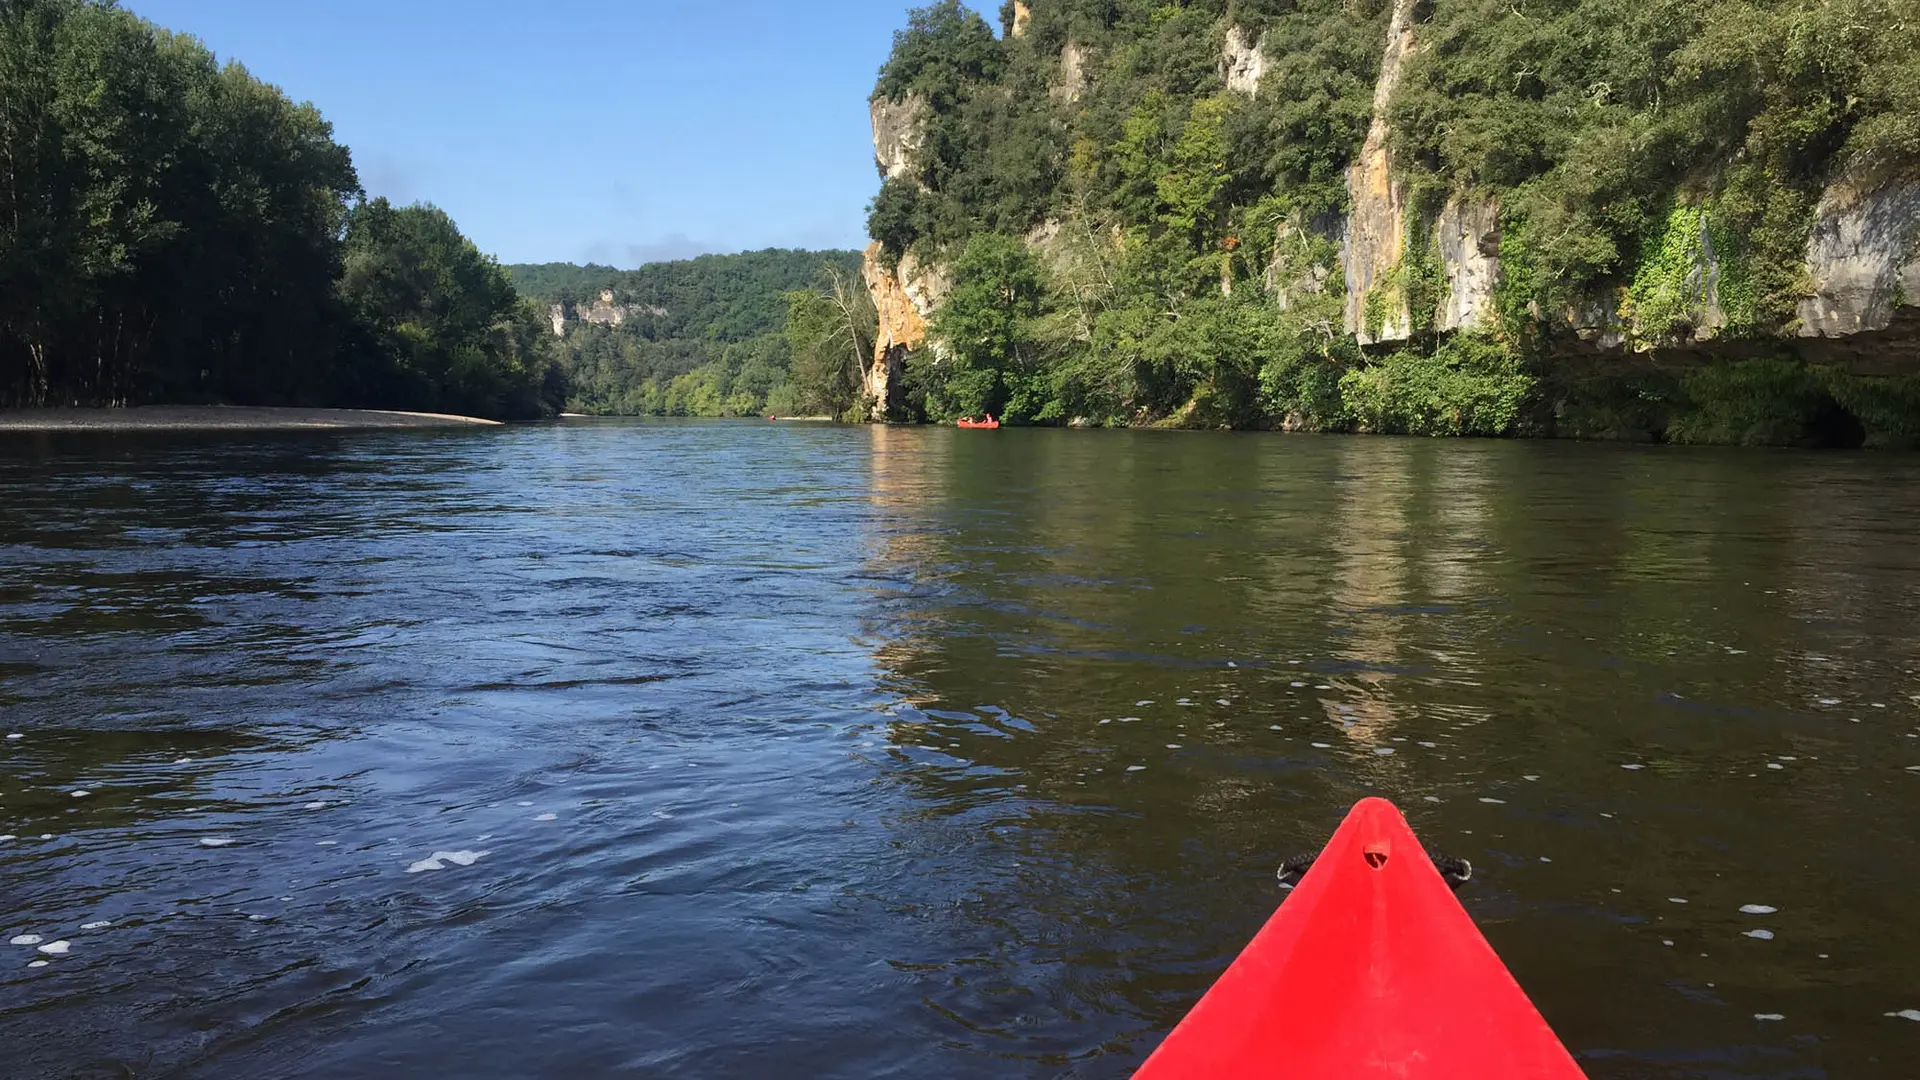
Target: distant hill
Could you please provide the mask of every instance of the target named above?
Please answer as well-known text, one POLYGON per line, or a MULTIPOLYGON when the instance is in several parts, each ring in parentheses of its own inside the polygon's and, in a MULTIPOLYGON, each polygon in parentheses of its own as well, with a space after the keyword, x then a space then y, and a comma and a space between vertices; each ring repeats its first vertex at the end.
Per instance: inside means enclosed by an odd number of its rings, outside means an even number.
POLYGON ((573 392, 568 406, 577 411, 625 415, 753 415, 769 410, 785 412, 795 407, 788 386, 789 351, 784 336, 788 292, 824 288, 833 273, 858 274, 861 258, 859 251, 766 250, 647 264, 632 270, 566 263, 516 264, 505 267, 517 290, 549 311, 573 392))
POLYGON ((603 290, 612 290, 614 305, 624 308, 622 325, 652 340, 691 338, 706 340, 737 341, 784 329, 786 305, 782 295, 791 290, 821 287, 829 267, 857 274, 862 256, 856 251, 765 250, 646 264, 630 271, 594 264, 551 263, 510 265, 505 268, 520 293, 547 305, 596 306, 603 290))

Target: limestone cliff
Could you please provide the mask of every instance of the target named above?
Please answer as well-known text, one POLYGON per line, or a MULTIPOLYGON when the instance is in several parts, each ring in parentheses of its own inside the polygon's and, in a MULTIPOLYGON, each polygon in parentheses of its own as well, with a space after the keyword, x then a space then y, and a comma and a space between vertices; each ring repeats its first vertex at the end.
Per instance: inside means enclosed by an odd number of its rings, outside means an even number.
POLYGON ((914 165, 914 156, 924 141, 924 121, 928 112, 927 102, 921 96, 910 94, 898 101, 878 96, 870 103, 870 118, 876 165, 887 179, 898 179, 911 176, 914 165))
POLYGON ((1500 223, 1498 204, 1489 199, 1455 199, 1447 203, 1433 225, 1433 241, 1447 285, 1433 324, 1438 331, 1474 330, 1492 325, 1494 318, 1493 301, 1501 270, 1499 259, 1500 223))
POLYGON ((1419 0, 1396 0, 1388 27, 1386 46, 1373 97, 1373 116, 1359 156, 1349 169, 1348 188, 1351 207, 1343 255, 1346 289, 1346 327, 1363 344, 1405 340, 1412 331, 1404 283, 1393 280, 1404 259, 1408 224, 1405 185, 1394 175, 1389 162, 1387 108, 1400 77, 1403 64, 1414 48, 1414 20, 1419 0))
POLYGON ((1801 337, 1831 338, 1868 331, 1886 331, 1899 316, 1912 317, 1920 300, 1920 180, 1893 180, 1871 185, 1845 181, 1830 186, 1817 206, 1815 223, 1807 249, 1811 293, 1798 305, 1801 337))
POLYGON ((889 269, 881 262, 881 246, 877 241, 866 248, 862 276, 875 302, 878 318, 874 355, 865 373, 863 390, 872 403, 872 419, 885 419, 895 411, 899 398, 899 380, 908 354, 925 346, 932 312, 951 286, 939 268, 920 265, 910 254, 902 257, 896 267, 889 269))
POLYGON ((1259 85, 1266 71, 1267 61, 1264 49, 1264 38, 1258 41, 1250 41, 1238 26, 1228 29, 1221 64, 1221 75, 1229 90, 1252 97, 1257 95, 1259 85))
POLYGON ((564 336, 568 323, 575 322, 617 327, 622 325, 631 317, 642 314, 664 316, 668 314, 666 309, 651 305, 618 303, 613 289, 602 289, 595 300, 570 304, 556 303, 549 307, 548 316, 555 337, 564 336))

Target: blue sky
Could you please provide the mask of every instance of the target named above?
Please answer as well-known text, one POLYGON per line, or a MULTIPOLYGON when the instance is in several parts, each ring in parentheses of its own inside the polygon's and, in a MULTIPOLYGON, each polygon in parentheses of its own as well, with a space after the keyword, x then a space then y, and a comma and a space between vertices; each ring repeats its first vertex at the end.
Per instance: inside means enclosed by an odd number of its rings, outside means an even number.
POLYGON ((864 244, 864 206, 877 188, 865 100, 911 0, 541 0, 324 0, 124 0, 122 5, 168 28, 196 35, 222 58, 242 61, 254 75, 318 106, 353 155, 367 192, 401 201, 428 200, 446 209, 477 244, 504 261, 593 261, 628 266, 655 259, 770 247, 856 247, 864 244))

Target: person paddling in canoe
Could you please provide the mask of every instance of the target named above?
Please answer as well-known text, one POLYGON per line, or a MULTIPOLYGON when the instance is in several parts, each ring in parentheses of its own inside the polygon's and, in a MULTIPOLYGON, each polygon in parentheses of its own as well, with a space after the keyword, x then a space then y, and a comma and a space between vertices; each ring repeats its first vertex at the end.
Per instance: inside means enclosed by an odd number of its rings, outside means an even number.
POLYGON ((990 414, 985 414, 984 420, 976 420, 971 416, 961 418, 956 422, 958 427, 962 428, 985 429, 997 429, 1001 424, 990 414))

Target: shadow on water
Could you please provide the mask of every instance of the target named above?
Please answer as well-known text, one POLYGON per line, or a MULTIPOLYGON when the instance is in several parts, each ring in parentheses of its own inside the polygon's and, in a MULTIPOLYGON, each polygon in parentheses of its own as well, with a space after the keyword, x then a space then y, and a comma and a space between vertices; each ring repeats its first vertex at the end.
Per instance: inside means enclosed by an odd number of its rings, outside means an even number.
POLYGON ((1920 879, 1912 822, 1920 794, 1918 463, 1896 457, 1377 439, 653 422, 572 424, 471 433, 77 439, 0 447, 0 730, 0 901, 0 960, 8 1075, 1126 1076, 1274 907, 1276 862, 1318 844, 1360 795, 1393 796, 1433 846, 1481 867, 1464 900, 1593 1077, 1901 1076, 1920 1029, 1905 1019, 1920 943, 1905 905, 1920 879))

